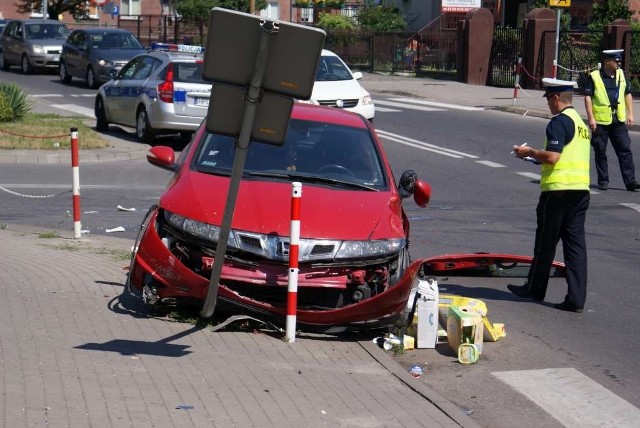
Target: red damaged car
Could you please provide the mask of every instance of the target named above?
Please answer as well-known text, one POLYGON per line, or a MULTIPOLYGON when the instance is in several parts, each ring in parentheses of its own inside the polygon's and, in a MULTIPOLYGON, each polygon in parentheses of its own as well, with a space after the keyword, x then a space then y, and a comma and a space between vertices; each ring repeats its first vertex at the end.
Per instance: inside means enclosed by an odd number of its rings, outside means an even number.
MULTIPOLYGON (((217 291, 217 305, 232 305, 238 311, 285 322, 289 265, 289 237, 291 229, 291 191, 293 182, 302 182, 297 299, 297 322, 299 327, 327 332, 388 326, 405 314, 411 290, 416 288, 422 262, 409 263, 409 225, 402 199, 411 196, 419 206, 426 206, 430 197, 430 186, 418 179, 413 171, 405 171, 397 184, 377 135, 368 121, 359 115, 331 108, 295 103, 284 144, 280 146, 254 142, 249 145, 217 291)), ((228 193, 235 152, 235 138, 207 132, 203 124, 177 160, 171 148, 159 146, 151 148, 148 159, 152 164, 176 171, 158 204, 152 208, 143 222, 135 247, 127 286, 130 292, 142 297, 148 305, 172 304, 182 300, 203 302, 206 298, 228 193)))

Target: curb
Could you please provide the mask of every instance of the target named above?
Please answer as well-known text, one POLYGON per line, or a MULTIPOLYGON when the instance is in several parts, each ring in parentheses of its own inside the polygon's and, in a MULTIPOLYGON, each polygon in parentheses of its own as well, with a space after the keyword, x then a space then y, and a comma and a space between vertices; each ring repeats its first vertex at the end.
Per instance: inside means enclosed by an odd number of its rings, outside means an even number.
POLYGON ((366 351, 381 365, 394 376, 412 390, 427 400, 461 427, 466 428, 481 428, 481 426, 468 416, 457 406, 449 400, 445 398, 428 386, 425 382, 415 378, 402 368, 402 366, 383 350, 370 340, 357 340, 357 343, 366 351))

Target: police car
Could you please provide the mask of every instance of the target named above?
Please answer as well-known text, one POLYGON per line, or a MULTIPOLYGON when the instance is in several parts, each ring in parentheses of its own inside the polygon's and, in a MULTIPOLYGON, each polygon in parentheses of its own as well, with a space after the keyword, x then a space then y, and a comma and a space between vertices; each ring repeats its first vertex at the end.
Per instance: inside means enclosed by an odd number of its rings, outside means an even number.
POLYGON ((133 58, 109 81, 101 86, 96 96, 95 104, 96 128, 100 132, 108 130, 109 124, 116 124, 135 128, 136 135, 141 142, 149 143, 153 141, 155 135, 180 132, 185 138, 190 138, 207 114, 212 83, 204 81, 202 74, 204 48, 199 46, 160 43, 152 44, 152 49, 133 58))

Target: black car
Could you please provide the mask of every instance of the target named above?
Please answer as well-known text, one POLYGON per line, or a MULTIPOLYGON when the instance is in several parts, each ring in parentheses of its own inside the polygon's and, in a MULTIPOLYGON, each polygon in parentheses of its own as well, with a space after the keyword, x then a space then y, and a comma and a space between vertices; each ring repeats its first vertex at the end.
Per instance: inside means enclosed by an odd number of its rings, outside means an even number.
POLYGON ((115 28, 96 27, 73 30, 63 45, 58 71, 61 81, 66 84, 70 83, 73 77, 84 79, 90 88, 97 88, 103 83, 109 81, 112 75, 119 70, 132 58, 140 53, 145 52, 145 48, 133 34, 126 30, 115 28))

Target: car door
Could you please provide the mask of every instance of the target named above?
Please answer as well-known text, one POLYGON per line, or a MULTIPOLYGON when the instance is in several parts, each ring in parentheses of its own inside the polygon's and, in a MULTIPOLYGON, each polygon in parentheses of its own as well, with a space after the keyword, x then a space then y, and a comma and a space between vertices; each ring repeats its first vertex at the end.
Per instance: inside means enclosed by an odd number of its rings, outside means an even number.
POLYGON ((88 54, 87 49, 87 37, 85 32, 81 30, 76 30, 68 38, 64 48, 64 56, 68 72, 72 77, 85 78, 84 74, 86 59, 88 54))
POLYGON ((5 32, 5 40, 3 40, 3 53, 7 61, 11 64, 19 64, 21 59, 22 47, 24 43, 24 25, 19 21, 14 21, 9 24, 10 28, 5 32))
POLYGON ((117 78, 107 84, 105 88, 105 102, 109 107, 112 121, 127 125, 133 125, 135 122, 135 110, 131 113, 131 106, 136 104, 141 90, 140 86, 134 78, 136 72, 143 62, 144 55, 133 59, 126 64, 118 74, 117 78))

